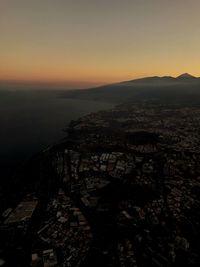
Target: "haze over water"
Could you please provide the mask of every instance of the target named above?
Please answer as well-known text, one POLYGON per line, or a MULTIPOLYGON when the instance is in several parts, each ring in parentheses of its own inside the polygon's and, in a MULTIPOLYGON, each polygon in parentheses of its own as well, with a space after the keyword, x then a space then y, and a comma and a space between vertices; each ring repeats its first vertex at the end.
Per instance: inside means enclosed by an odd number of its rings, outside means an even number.
POLYGON ((1 166, 3 176, 8 176, 14 171, 16 166, 20 163, 22 163, 32 155, 38 152, 57 141, 65 136, 65 133, 62 131, 72 119, 76 119, 91 112, 109 108, 112 106, 111 104, 91 101, 65 99, 58 97, 59 94, 55 91, 20 91, 4 91, 0 90, 0 122, 1 126, 0 137, 0 168, 1 166))

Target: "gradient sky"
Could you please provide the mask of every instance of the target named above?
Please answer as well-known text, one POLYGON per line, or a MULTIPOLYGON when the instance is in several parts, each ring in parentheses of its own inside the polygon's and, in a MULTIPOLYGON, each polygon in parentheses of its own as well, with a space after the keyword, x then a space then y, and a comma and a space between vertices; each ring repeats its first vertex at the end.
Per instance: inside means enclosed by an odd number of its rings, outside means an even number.
POLYGON ((85 84, 107 83, 131 79, 138 77, 156 75, 171 75, 175 76, 185 72, 200 76, 200 0, 195 0, 0 0, 0 79, 47 80, 66 80, 71 82, 76 81, 85 84))

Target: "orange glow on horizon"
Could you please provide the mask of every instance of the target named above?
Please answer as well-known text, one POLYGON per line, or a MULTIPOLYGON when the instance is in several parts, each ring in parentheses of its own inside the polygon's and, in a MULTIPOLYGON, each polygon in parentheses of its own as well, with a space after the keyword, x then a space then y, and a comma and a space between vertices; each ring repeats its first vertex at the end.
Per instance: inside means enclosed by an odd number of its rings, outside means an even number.
POLYGON ((197 77, 200 77, 200 72, 190 71, 186 69, 178 70, 175 72, 168 72, 160 71, 152 73, 151 72, 139 73, 130 73, 126 72, 117 74, 113 72, 113 76, 111 73, 100 75, 97 71, 97 73, 91 71, 88 73, 78 73, 67 75, 66 76, 64 71, 57 71, 57 73, 53 71, 45 71, 43 70, 35 72, 36 71, 31 72, 26 70, 20 72, 12 73, 10 71, 0 70, 0 80, 32 81, 45 82, 54 82, 63 83, 67 82, 73 84, 73 83, 83 85, 83 86, 87 85, 100 85, 114 83, 131 80, 137 79, 145 77, 158 76, 169 76, 176 77, 181 74, 187 72, 197 77))
POLYGON ((7 0, 0 4, 0 30, 1 34, 0 51, 0 80, 27 80, 77 83, 84 86, 113 83, 150 76, 171 76, 175 77, 183 73, 188 72, 195 76, 200 76, 199 66, 200 58, 200 37, 199 33, 200 23, 199 11, 200 7, 200 1, 190 0, 171 1, 167 0, 131 1, 92 1, 88 0, 66 1, 57 1, 49 0, 47 5, 46 1, 36 0, 29 1, 25 0, 7 0))

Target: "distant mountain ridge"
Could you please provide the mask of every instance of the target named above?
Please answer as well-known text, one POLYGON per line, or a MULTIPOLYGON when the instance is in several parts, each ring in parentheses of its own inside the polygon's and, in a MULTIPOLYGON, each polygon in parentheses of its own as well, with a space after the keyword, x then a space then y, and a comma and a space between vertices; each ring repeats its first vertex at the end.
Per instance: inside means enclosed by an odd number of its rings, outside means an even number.
POLYGON ((146 77, 132 80, 128 81, 120 82, 123 83, 128 83, 135 82, 133 83, 142 82, 156 82, 160 81, 167 82, 177 82, 183 81, 181 80, 188 81, 192 82, 191 81, 195 82, 199 81, 200 83, 200 78, 198 77, 192 76, 192 75, 188 73, 184 73, 176 77, 168 76, 161 76, 163 77, 156 76, 146 77))
POLYGON ((193 78, 197 79, 195 78, 198 78, 188 73, 184 73, 180 75, 176 78, 189 78, 189 79, 193 78))
POLYGON ((160 77, 156 76, 143 78, 132 80, 120 82, 121 83, 110 84, 99 87, 81 90, 63 92, 61 97, 68 98, 72 98, 92 100, 107 102, 117 103, 144 101, 157 101, 163 103, 170 103, 177 104, 181 103, 195 105, 197 104, 200 105, 200 78, 191 75, 187 73, 183 73, 177 77, 166 76, 160 77))

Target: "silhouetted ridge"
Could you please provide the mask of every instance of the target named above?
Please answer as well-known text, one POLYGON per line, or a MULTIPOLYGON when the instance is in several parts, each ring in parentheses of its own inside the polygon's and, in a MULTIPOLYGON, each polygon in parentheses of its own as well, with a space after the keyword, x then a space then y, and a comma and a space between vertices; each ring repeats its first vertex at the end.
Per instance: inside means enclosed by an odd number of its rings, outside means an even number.
POLYGON ((119 83, 107 85, 95 88, 84 90, 70 91, 63 93, 63 97, 73 98, 77 98, 91 100, 112 102, 115 103, 119 103, 135 101, 155 101, 165 103, 174 103, 178 104, 183 102, 189 104, 200 104, 200 78, 195 77, 187 73, 184 73, 177 77, 165 76, 161 77, 157 76, 142 78, 133 80, 125 81, 119 83))
POLYGON ((181 78, 195 78, 196 80, 196 77, 188 73, 184 73, 182 74, 177 77, 178 79, 181 78))

